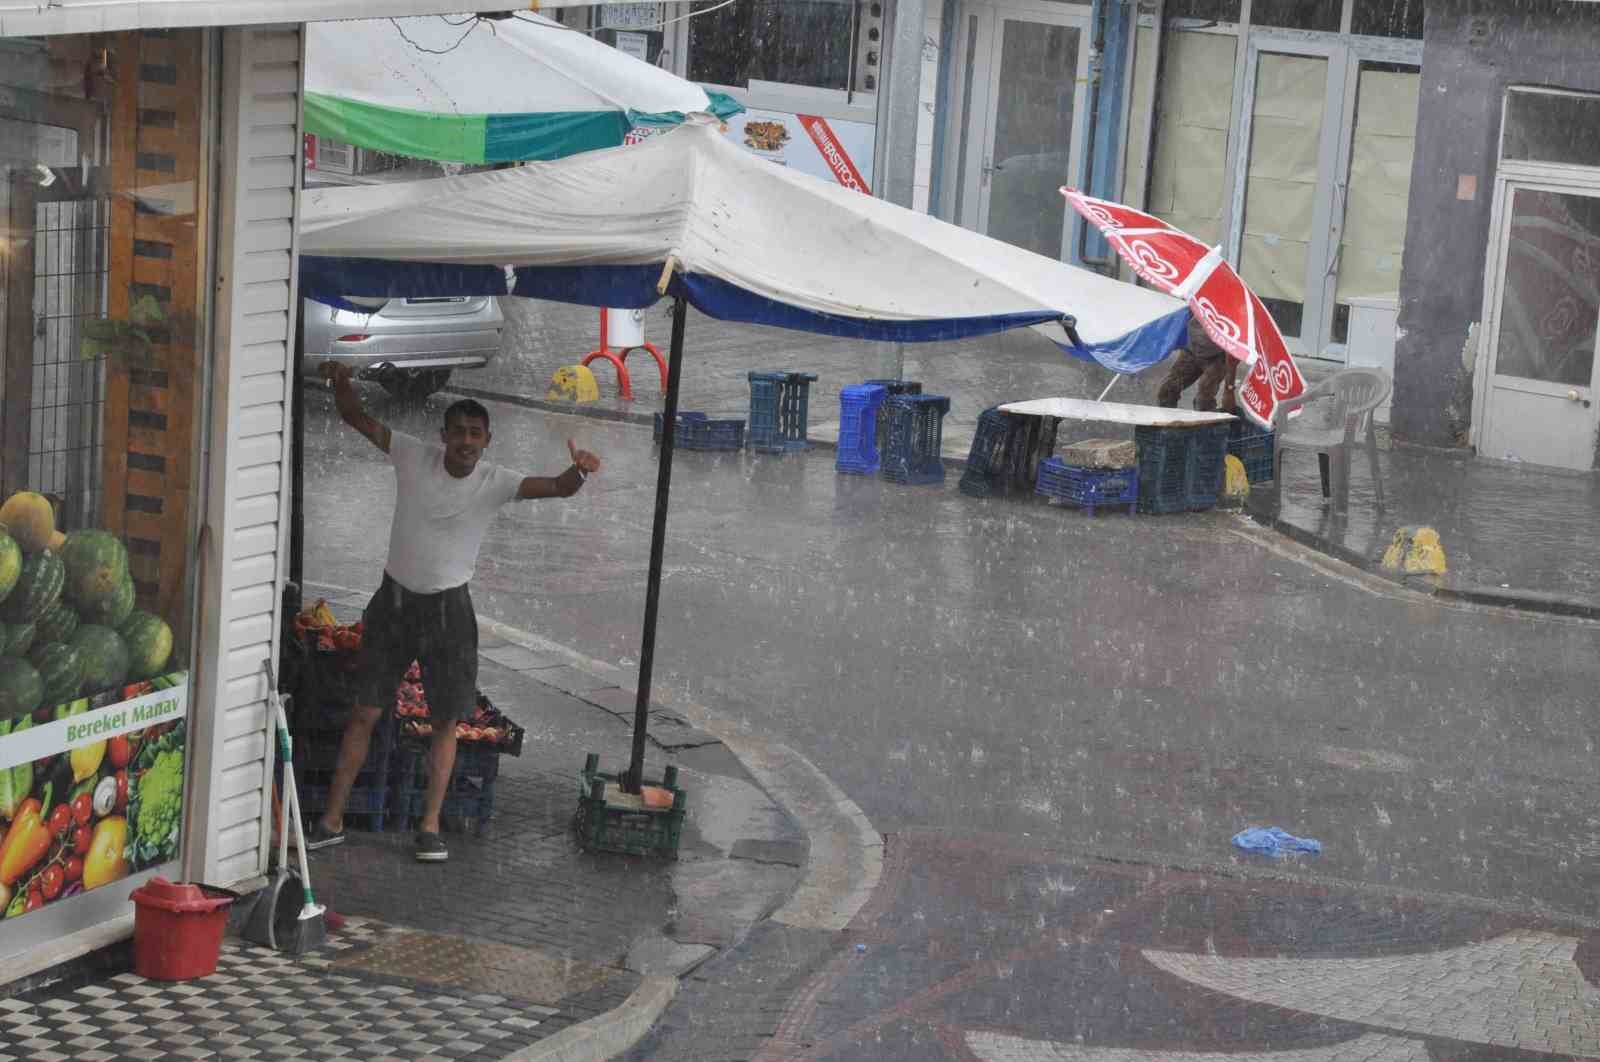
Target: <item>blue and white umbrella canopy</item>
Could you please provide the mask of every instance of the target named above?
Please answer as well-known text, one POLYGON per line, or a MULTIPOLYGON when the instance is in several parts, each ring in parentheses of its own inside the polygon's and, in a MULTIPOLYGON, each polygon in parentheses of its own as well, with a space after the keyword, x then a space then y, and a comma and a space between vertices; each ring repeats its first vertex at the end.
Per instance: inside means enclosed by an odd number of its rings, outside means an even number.
POLYGON ((707 316, 845 337, 912 342, 951 340, 1033 325, 1071 352, 1124 372, 1157 362, 1183 341, 1189 311, 1170 296, 1074 267, 762 160, 727 142, 710 119, 690 122, 639 144, 505 170, 399 185, 323 189, 307 193, 301 229, 302 292, 316 298, 513 294, 596 306, 643 307, 655 303, 665 264, 675 263, 669 294, 680 294, 707 316), (1061 326, 1070 319, 1075 343, 1061 326))

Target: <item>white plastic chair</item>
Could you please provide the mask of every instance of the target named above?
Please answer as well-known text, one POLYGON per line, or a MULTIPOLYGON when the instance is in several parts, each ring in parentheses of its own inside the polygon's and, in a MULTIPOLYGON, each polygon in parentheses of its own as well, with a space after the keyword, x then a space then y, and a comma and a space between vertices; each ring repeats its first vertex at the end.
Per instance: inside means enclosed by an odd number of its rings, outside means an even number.
POLYGON ((1351 450, 1358 434, 1363 435, 1378 508, 1385 507, 1377 450, 1374 413, 1392 393, 1392 381, 1388 373, 1378 368, 1349 368, 1338 372, 1307 389, 1302 395, 1280 402, 1274 418, 1274 489, 1281 492, 1281 469, 1285 448, 1311 450, 1318 453, 1323 497, 1332 500, 1336 512, 1348 509, 1351 450), (1304 412, 1290 420, 1289 412, 1300 408, 1304 412))

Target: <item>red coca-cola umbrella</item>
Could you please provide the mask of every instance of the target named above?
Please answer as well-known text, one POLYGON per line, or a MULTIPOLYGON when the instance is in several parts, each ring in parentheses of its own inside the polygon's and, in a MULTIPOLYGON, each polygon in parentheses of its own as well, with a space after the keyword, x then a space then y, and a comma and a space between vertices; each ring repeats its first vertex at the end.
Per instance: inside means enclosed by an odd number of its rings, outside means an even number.
POLYGON ((1223 258, 1220 247, 1210 248, 1202 241, 1149 214, 1064 187, 1059 190, 1075 210, 1097 228, 1141 279, 1165 292, 1186 300, 1192 312, 1219 347, 1251 369, 1238 397, 1247 415, 1269 428, 1280 401, 1302 394, 1306 384, 1276 324, 1259 298, 1223 258))

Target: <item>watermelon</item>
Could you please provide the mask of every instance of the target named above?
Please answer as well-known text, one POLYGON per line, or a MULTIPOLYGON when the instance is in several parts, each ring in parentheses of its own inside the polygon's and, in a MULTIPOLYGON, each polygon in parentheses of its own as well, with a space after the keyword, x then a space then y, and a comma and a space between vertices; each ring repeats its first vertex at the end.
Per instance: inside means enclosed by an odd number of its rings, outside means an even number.
POLYGON ((7 656, 26 657, 30 648, 35 640, 36 632, 35 623, 0 624, 0 653, 7 656))
POLYGON ((46 706, 55 706, 77 697, 83 681, 83 667, 80 652, 70 645, 56 644, 43 644, 36 647, 28 658, 40 674, 43 686, 42 703, 46 706))
POLYGON ((55 604, 48 608, 36 622, 36 642, 40 644, 53 644, 67 642, 80 624, 79 614, 64 601, 58 600, 55 604))
POLYGON ((35 711, 40 705, 43 695, 43 684, 40 674, 27 660, 11 657, 2 657, 0 661, 0 718, 10 718, 35 711))
POLYGON ((88 694, 120 685, 126 680, 129 664, 129 652, 122 636, 110 628, 92 624, 83 624, 74 634, 68 644, 77 650, 83 667, 83 690, 88 694))
POLYGON ((61 597, 65 576, 63 561, 51 551, 45 550, 27 557, 22 567, 17 583, 0 608, 0 618, 9 623, 33 623, 61 597))
POLYGON ((105 531, 91 529, 70 532, 62 549, 62 558, 66 567, 66 595, 81 611, 101 604, 112 597, 128 574, 128 557, 126 548, 119 539, 105 531))
POLYGON ((174 639, 170 626, 160 618, 142 609, 132 613, 119 629, 128 650, 130 659, 129 679, 136 680, 151 678, 163 673, 172 654, 174 639))
POLYGON ((0 530, 0 601, 9 595, 20 577, 23 564, 23 554, 17 542, 10 535, 0 530))
POLYGON ((81 619, 85 622, 116 628, 127 619, 133 609, 135 601, 135 587, 131 575, 125 573, 123 579, 111 596, 84 608, 81 619))

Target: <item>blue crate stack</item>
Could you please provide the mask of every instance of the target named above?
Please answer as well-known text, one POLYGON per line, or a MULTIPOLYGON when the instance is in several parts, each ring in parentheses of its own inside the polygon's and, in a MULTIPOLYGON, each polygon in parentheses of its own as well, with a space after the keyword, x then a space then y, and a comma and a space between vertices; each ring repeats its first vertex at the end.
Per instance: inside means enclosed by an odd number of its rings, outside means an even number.
POLYGON ((1079 505, 1092 515, 1096 507, 1111 505, 1128 505, 1131 512, 1135 511, 1139 498, 1139 471, 1137 467, 1121 469, 1096 469, 1070 465, 1055 456, 1039 463, 1035 492, 1040 496, 1079 505))
MULTIPOLYGON (((387 715, 374 728, 367 758, 357 775, 344 809, 345 822, 353 828, 380 831, 393 813, 391 794, 391 767, 396 737, 396 725, 392 715, 387 715)), ((324 726, 315 728, 302 728, 293 738, 293 755, 296 785, 302 811, 308 821, 312 821, 328 808, 329 792, 343 732, 343 727, 324 726)))
POLYGON ((882 460, 881 476, 892 481, 909 485, 943 483, 945 471, 942 461, 942 422, 950 407, 950 399, 944 395, 896 395, 885 400, 883 409, 889 420, 889 437, 887 451, 882 460))
POLYGON ((1028 437, 1032 418, 1006 416, 996 406, 981 412, 964 472, 957 487, 964 494, 975 497, 999 496, 1011 493, 1025 477, 1024 466, 1028 458, 1028 437))
MULTIPOLYGON (((495 783, 498 775, 499 751, 491 746, 462 742, 457 745, 457 755, 441 812, 441 819, 471 821, 478 835, 484 833, 493 815, 495 783)), ((422 816, 426 794, 428 745, 400 744, 396 765, 397 775, 394 815, 402 826, 413 825, 422 816)))
POLYGON ((1222 487, 1229 427, 1227 422, 1194 428, 1135 427, 1135 439, 1139 456, 1139 512, 1161 514, 1208 509, 1216 505, 1222 487))
POLYGON ((888 393, 883 385, 870 383, 845 387, 840 394, 840 422, 836 466, 837 472, 861 475, 872 475, 881 467, 881 455, 877 445, 879 410, 888 393))
MULTIPOLYGON (((883 379, 870 379, 863 382, 867 386, 884 386, 886 393, 886 398, 904 394, 918 395, 922 393, 922 384, 918 381, 883 379)), ((888 422, 887 415, 881 408, 877 420, 875 445, 880 457, 888 451, 888 422)))
POLYGON ((1244 466, 1248 482, 1252 485, 1273 480, 1273 472, 1275 437, 1274 433, 1242 418, 1237 418, 1230 428, 1230 435, 1227 449, 1228 453, 1238 458, 1244 466))
MULTIPOLYGON (((710 419, 704 412, 679 412, 675 427, 675 446, 682 449, 701 451, 737 451, 743 449, 745 421, 738 419, 710 419)), ((653 439, 659 445, 663 432, 664 415, 658 412, 653 415, 653 439)))
POLYGON ((807 429, 809 384, 817 380, 817 375, 795 372, 748 372, 751 391, 748 441, 751 449, 766 453, 786 453, 808 449, 807 429))

